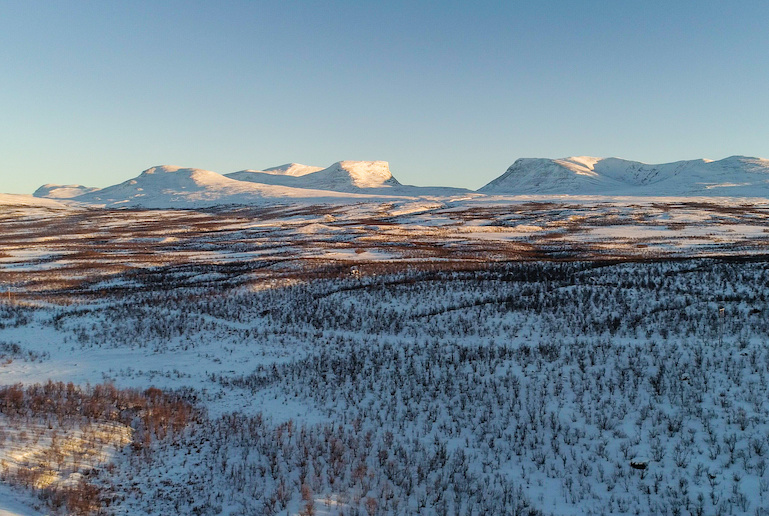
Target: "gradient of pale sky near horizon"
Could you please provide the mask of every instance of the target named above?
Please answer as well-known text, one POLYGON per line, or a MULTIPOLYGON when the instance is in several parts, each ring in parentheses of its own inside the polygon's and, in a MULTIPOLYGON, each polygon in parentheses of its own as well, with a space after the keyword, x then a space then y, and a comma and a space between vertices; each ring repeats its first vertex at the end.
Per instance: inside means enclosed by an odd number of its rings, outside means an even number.
POLYGON ((223 173, 244 169, 261 169, 289 162, 326 166, 340 160, 386 160, 401 183, 479 188, 501 174, 519 157, 613 156, 653 163, 699 158, 719 159, 738 154, 769 158, 769 2, 761 1, 464 1, 192 1, 0 1, 0 193, 30 193, 44 183, 73 183, 102 187, 128 180, 153 165, 167 164, 201 168, 223 173))

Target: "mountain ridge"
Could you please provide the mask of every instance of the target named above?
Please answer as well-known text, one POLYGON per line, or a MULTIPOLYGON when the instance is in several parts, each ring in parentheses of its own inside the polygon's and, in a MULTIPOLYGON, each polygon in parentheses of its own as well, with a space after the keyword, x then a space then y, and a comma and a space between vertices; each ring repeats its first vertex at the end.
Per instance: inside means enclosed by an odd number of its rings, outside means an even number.
POLYGON ((389 164, 385 161, 339 161, 326 168, 315 167, 293 163, 260 171, 248 170, 225 174, 228 178, 257 183, 296 187, 301 188, 312 188, 335 191, 352 192, 365 188, 385 188, 401 185, 390 173, 389 164))
POLYGON ((89 192, 69 199, 78 202, 114 207, 136 207, 153 208, 176 207, 202 207, 226 204, 245 204, 277 202, 288 199, 307 199, 344 198, 351 200, 370 200, 378 196, 358 193, 353 191, 345 192, 248 182, 230 178, 216 172, 200 169, 164 165, 149 168, 136 177, 119 184, 89 192))
POLYGON ((76 184, 65 185, 57 184, 45 184, 38 188, 32 195, 32 196, 40 198, 57 199, 69 199, 100 189, 93 187, 88 187, 76 184))
POLYGON ((544 158, 522 158, 515 161, 506 172, 479 189, 480 193, 496 195, 540 194, 611 195, 751 196, 769 196, 769 160, 743 156, 731 156, 717 161, 702 159, 688 160, 657 164, 650 164, 618 158, 598 158, 582 156, 556 159, 544 158))
POLYGON ((225 174, 199 169, 165 165, 151 167, 132 179, 101 189, 75 185, 44 184, 33 193, 34 197, 117 207, 195 207, 222 204, 251 204, 303 199, 318 202, 325 199, 372 200, 411 198, 472 196, 565 195, 644 196, 769 197, 769 160, 744 156, 732 156, 719 160, 696 159, 657 164, 650 164, 613 157, 572 156, 564 158, 519 158, 504 173, 476 191, 447 187, 420 187, 401 184, 392 174, 386 161, 339 161, 326 168, 292 163, 261 170, 246 170, 225 174))

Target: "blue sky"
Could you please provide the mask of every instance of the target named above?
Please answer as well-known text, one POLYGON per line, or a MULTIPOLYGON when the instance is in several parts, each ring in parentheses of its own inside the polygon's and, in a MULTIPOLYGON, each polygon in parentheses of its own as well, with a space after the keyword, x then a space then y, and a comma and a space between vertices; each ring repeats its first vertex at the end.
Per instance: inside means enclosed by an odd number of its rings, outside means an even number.
POLYGON ((102 187, 127 180, 153 165, 167 164, 196 167, 225 173, 247 168, 260 169, 292 161, 322 166, 344 159, 389 161, 394 175, 406 184, 478 187, 497 177, 518 157, 616 156, 653 163, 703 157, 714 159, 740 154, 769 158, 769 2, 679 1, 399 2, 336 1, 142 2, 0 0, 0 192, 30 193, 43 183, 76 183, 102 187))

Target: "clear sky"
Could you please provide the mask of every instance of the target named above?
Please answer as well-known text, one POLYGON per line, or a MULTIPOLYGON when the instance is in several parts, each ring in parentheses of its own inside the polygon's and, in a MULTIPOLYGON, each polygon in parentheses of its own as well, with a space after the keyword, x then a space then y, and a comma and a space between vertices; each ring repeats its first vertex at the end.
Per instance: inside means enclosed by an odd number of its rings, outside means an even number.
POLYGON ((499 175, 518 157, 615 156, 652 163, 698 158, 718 159, 736 154, 769 158, 769 1, 649 0, 645 1, 363 1, 78 1, 0 0, 0 193, 30 193, 43 183, 75 183, 101 187, 128 180, 153 165, 166 164, 203 168, 223 173, 249 168, 261 169, 289 162, 326 166, 338 160, 388 160, 394 175, 405 184, 480 187, 499 175))

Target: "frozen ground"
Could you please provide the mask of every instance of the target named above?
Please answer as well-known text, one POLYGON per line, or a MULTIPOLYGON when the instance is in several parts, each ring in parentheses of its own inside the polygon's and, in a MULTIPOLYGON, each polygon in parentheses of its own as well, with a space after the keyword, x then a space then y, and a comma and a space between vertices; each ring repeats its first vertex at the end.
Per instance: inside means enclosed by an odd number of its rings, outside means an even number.
MULTIPOLYGON (((99 490, 104 512, 118 514, 286 514, 408 514, 766 514, 769 507, 769 403, 765 400, 769 378, 766 237, 766 202, 757 200, 597 198, 501 198, 481 201, 232 208, 201 211, 128 211, 38 206, 5 208, 0 214, 0 280, 5 286, 0 307, 0 386, 54 382, 144 390, 153 386, 182 397, 201 411, 178 429, 143 442, 142 416, 130 420, 120 406, 112 413, 134 429, 132 443, 111 454, 110 467, 80 466, 99 490)), ((50 449, 50 436, 87 423, 63 420, 44 404, 15 409, 13 424, 1 420, 0 456, 6 457, 39 428, 37 446, 50 449)), ((0 509, 33 515, 40 489, 9 477, 0 494, 0 509)), ((0 395, 0 419, 11 407, 0 395)), ((101 414, 89 424, 110 422, 101 414)))

